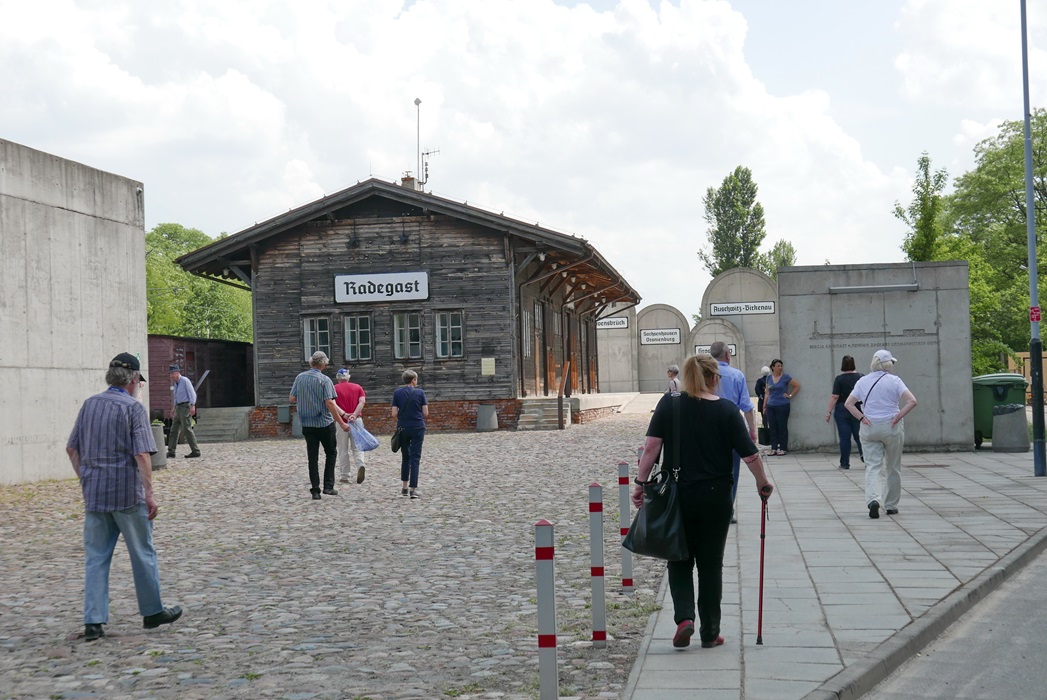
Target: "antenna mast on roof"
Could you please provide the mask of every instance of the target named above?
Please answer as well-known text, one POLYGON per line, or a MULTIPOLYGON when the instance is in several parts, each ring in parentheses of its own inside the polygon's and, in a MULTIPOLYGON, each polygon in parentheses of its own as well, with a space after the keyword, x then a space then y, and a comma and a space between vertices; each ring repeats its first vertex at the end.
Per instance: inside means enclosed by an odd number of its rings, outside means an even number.
POLYGON ((414 103, 416 107, 417 118, 416 131, 417 157, 417 168, 415 172, 416 180, 419 186, 424 186, 428 180, 428 165, 429 157, 440 153, 439 149, 434 149, 422 152, 420 145, 420 106, 421 102, 420 98, 415 98, 414 103))

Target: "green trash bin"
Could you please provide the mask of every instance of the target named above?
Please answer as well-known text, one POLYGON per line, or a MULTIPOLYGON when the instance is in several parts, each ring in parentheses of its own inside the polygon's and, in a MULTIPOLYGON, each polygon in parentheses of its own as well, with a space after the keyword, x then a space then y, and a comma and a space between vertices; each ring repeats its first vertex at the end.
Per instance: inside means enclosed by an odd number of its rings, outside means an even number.
POLYGON ((992 439, 993 407, 1010 404, 1018 404, 1025 405, 1025 394, 1028 383, 1022 375, 1011 373, 999 373, 978 376, 973 378, 973 406, 976 447, 980 447, 984 439, 992 439))

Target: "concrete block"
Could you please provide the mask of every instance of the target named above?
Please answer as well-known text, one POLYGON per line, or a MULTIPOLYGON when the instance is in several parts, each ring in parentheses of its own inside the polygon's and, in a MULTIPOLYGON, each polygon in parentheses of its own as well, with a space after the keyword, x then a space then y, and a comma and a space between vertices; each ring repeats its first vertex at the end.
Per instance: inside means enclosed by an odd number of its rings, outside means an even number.
POLYGON ((997 409, 1005 407, 995 407, 993 419, 992 448, 993 452, 1020 453, 1028 452, 1030 448, 1030 440, 1028 432, 1028 423, 1024 406, 1017 406, 1017 410, 997 414, 997 409))

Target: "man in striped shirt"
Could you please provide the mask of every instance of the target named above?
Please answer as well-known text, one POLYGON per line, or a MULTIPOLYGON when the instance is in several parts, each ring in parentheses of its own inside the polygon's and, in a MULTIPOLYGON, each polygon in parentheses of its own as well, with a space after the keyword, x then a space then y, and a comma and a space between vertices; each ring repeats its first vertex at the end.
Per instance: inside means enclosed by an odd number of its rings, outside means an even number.
POLYGON ((112 360, 106 374, 107 390, 87 399, 82 406, 67 444, 66 450, 74 470, 81 482, 85 505, 84 537, 85 555, 85 603, 84 610, 85 640, 92 641, 104 636, 103 625, 107 624, 109 611, 108 579, 111 561, 119 534, 123 534, 131 562, 139 610, 145 628, 153 628, 176 621, 182 613, 181 607, 164 608, 161 600, 157 558, 152 539, 152 522, 158 511, 151 483, 151 455, 157 451, 145 407, 133 397, 140 382, 145 382, 138 358, 128 353, 121 353, 112 360))
POLYGON ((325 453, 325 467, 322 493, 328 495, 339 495, 334 487, 337 447, 335 421, 341 430, 348 431, 349 427, 336 403, 337 396, 332 380, 321 372, 329 363, 328 357, 323 351, 317 351, 310 358, 310 369, 296 376, 288 400, 296 407, 306 444, 312 498, 318 501, 321 497, 318 460, 319 456, 319 445, 323 445, 325 453))

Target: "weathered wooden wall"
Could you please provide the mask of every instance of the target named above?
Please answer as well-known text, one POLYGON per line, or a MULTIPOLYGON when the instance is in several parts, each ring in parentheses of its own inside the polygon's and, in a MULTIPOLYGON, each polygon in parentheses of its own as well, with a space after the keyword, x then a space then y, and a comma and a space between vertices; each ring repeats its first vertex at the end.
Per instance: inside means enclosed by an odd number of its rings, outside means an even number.
POLYGON ((515 328, 512 319, 511 263, 506 257, 507 245, 503 235, 450 217, 418 215, 313 222, 291 230, 258 251, 258 266, 254 281, 254 298, 258 308, 255 330, 258 359, 259 406, 285 404, 294 375, 308 368, 303 349, 303 318, 327 317, 331 332, 331 376, 342 365, 351 366, 353 381, 361 384, 376 401, 388 401, 405 368, 417 371, 431 401, 507 399, 516 397, 515 328), (340 274, 404 272, 421 270, 429 272, 430 300, 358 304, 335 303, 334 276, 340 274), (393 360, 393 312, 412 311, 422 312, 422 356, 421 360, 393 360), (374 357, 370 362, 349 362, 345 356, 343 314, 371 313, 374 357), (464 329, 464 358, 436 359, 434 315, 440 311, 462 311, 464 329), (495 358, 495 375, 481 376, 481 358, 495 358))

